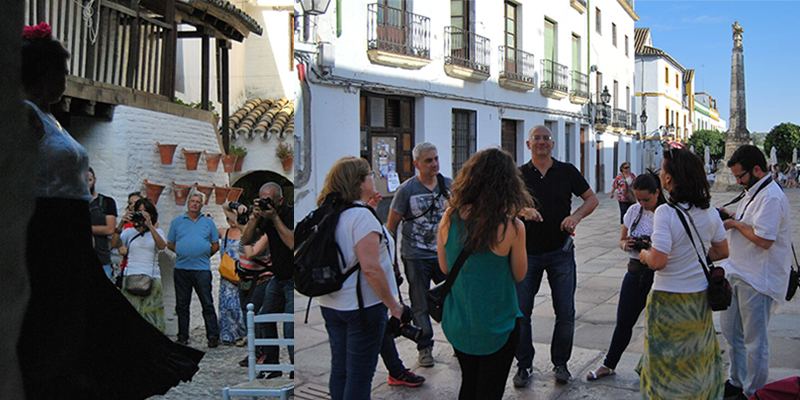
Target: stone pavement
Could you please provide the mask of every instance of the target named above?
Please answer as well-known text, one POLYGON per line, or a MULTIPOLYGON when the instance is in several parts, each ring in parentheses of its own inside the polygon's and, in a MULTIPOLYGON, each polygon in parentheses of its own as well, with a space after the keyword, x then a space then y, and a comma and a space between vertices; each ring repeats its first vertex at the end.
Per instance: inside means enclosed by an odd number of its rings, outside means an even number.
MULTIPOLYGON (((579 225, 575 241, 578 277, 576 297, 576 321, 573 354, 568 366, 574 378, 568 385, 555 385, 549 351, 554 319, 549 287, 545 283, 536 298, 533 316, 534 342, 537 354, 534 359, 534 380, 528 388, 514 389, 511 378, 517 367, 512 366, 504 399, 639 399, 639 379, 634 370, 642 352, 644 324, 641 318, 634 329, 633 338, 617 367, 617 375, 589 383, 584 376, 602 362, 614 329, 619 290, 627 266, 627 257, 617 248, 620 235, 618 204, 606 194, 599 194, 600 206, 579 225)), ((387 386, 388 372, 379 360, 372 391, 373 399, 452 399, 457 397, 460 383, 460 371, 457 360, 439 325, 434 322, 435 342, 434 356, 437 363, 433 368, 420 368, 416 362, 416 344, 401 337, 397 342, 398 350, 407 367, 426 378, 425 384, 418 388, 387 386)), ((316 302, 312 303, 308 324, 302 324, 308 299, 296 293, 295 298, 297 385, 295 396, 299 399, 326 399, 330 352, 323 320, 316 302)), ((769 324, 771 355, 770 381, 800 374, 800 299, 795 299, 779 309, 769 324)), ((792 207, 793 241, 800 244, 800 189, 786 189, 792 207)), ((714 192, 712 204, 719 206, 734 197, 736 193, 714 192)), ((726 349, 727 343, 719 331, 719 314, 714 315, 721 349, 726 349)), ((727 371, 728 358, 723 354, 727 371)), ((579 198, 572 206, 581 204, 579 198)))

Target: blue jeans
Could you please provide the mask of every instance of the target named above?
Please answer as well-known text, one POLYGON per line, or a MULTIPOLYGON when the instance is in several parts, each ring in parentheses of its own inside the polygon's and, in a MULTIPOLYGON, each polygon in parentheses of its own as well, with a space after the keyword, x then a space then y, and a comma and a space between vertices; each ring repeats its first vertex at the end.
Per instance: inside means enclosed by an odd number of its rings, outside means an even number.
POLYGON ((388 330, 385 330, 381 345, 380 354, 382 360, 389 373, 389 375, 395 378, 399 378, 400 376, 406 369, 402 361, 399 356, 394 338, 388 330))
MULTIPOLYGON (((294 313, 294 283, 293 278, 284 280, 280 280, 273 278, 266 287, 264 299, 262 306, 258 314, 281 313, 294 313)), ((279 364, 279 346, 266 346, 265 351, 267 364, 279 364)), ((277 323, 264 323, 261 332, 264 338, 271 339, 278 338, 277 323)), ((293 338, 294 334, 293 323, 287 322, 283 322, 284 338, 293 338)), ((292 363, 294 363, 294 346, 288 346, 289 355, 292 363)))
POLYGON ((623 279, 618 302, 616 326, 612 338, 611 345, 603 363, 607 367, 611 369, 615 369, 620 359, 622 354, 630 342, 632 335, 632 330, 646 304, 647 296, 653 283, 654 271, 648 269, 637 272, 627 272, 623 279))
POLYGON ((757 291, 738 275, 733 275, 728 278, 733 290, 731 306, 721 313, 720 320, 721 330, 729 345, 730 364, 730 379, 735 386, 743 388, 744 394, 750 396, 767 382, 770 358, 767 328, 769 321, 774 300, 768 296, 757 291))
POLYGON ((532 338, 531 317, 534 299, 539 290, 543 275, 546 270, 552 294, 552 300, 556 318, 551 347, 551 360, 555 366, 565 365, 571 356, 574 333, 575 307, 574 297, 576 286, 576 266, 574 258, 574 248, 567 252, 560 248, 547 253, 532 255, 528 255, 528 268, 524 280, 516 284, 520 310, 523 315, 520 326, 520 339, 516 354, 519 368, 531 368, 534 354, 532 338))
MULTIPOLYGON (((256 278, 251 280, 240 279, 239 284, 239 298, 243 316, 246 322, 247 309, 247 305, 251 303, 254 305, 254 312, 259 313, 263 305, 266 289, 271 279, 265 278, 260 279, 256 278)), ((266 338, 265 324, 256 324, 255 329, 257 338, 266 338)), ((256 346, 256 356, 259 357, 266 352, 263 346, 256 346)))
POLYGON ((629 208, 635 203, 632 203, 620 201, 619 201, 620 215, 620 224, 624 224, 624 216, 629 208))
POLYGON ((370 398, 372 380, 375 372, 383 338, 387 319, 387 307, 380 303, 364 309, 366 324, 362 324, 359 310, 347 311, 339 311, 324 307, 320 307, 328 334, 331 350, 331 368, 329 386, 331 400, 366 400, 370 398))
POLYGON ((206 334, 208 340, 219 340, 219 329, 217 317, 213 303, 212 290, 212 276, 210 270, 198 270, 174 269, 174 282, 176 297, 176 313, 178 317, 178 340, 188 340, 189 336, 190 308, 192 290, 193 288, 201 303, 203 316, 205 322, 206 334))
POLYGON ((427 301, 426 294, 430 287, 431 279, 437 284, 445 280, 446 276, 439 267, 438 258, 426 259, 412 259, 402 258, 408 280, 410 301, 414 314, 415 325, 422 329, 422 334, 417 344, 418 351, 433 346, 433 329, 428 312, 427 301))

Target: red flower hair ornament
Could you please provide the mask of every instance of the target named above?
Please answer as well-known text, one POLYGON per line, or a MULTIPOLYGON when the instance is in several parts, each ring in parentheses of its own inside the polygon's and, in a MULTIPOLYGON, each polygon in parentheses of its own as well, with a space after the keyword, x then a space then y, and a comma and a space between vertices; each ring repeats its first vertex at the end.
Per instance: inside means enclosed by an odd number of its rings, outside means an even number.
POLYGON ((23 38, 29 40, 35 40, 50 39, 52 36, 52 28, 45 22, 39 22, 41 23, 35 26, 25 26, 23 29, 23 38))

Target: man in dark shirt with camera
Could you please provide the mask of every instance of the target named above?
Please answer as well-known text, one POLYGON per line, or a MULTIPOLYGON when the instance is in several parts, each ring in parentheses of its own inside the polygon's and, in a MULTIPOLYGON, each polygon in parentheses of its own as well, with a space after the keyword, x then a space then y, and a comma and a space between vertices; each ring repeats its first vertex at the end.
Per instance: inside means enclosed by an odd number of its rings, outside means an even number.
MULTIPOLYGON (((270 182, 263 185, 259 191, 259 199, 254 202, 253 218, 249 221, 244 231, 242 240, 246 244, 252 243, 265 234, 268 238, 274 276, 267 286, 263 304, 258 314, 277 313, 294 313, 293 251, 294 243, 293 220, 294 216, 292 207, 284 203, 282 188, 274 182, 270 182)), ((265 364, 279 364, 279 346, 267 346, 265 364)), ((277 323, 267 323, 263 331, 265 338, 277 338, 277 323)), ((293 323, 284 323, 284 338, 293 338, 293 323)), ((267 378, 279 377, 282 373, 278 370, 268 373, 267 378)), ((293 346, 289 346, 289 352, 292 363, 294 363, 293 346)))
POLYGON ((513 380, 515 387, 525 387, 530 383, 534 350, 532 342, 531 316, 534 298, 538 292, 545 270, 552 292, 552 300, 556 318, 551 347, 551 358, 554 365, 555 378, 558 383, 567 383, 571 377, 567 365, 572 350, 575 318, 574 296, 576 285, 576 267, 571 236, 582 219, 591 214, 599 203, 598 199, 578 170, 571 164, 559 162, 550 156, 555 144, 549 129, 544 126, 534 126, 529 133, 526 145, 531 150, 532 160, 519 168, 527 189, 537 204, 537 209, 526 208, 521 216, 525 221, 526 231, 528 268, 525 278, 517 284, 517 291, 522 318, 519 343, 516 355, 519 369, 513 380), (584 202, 575 212, 571 213, 572 194, 581 197, 584 202))

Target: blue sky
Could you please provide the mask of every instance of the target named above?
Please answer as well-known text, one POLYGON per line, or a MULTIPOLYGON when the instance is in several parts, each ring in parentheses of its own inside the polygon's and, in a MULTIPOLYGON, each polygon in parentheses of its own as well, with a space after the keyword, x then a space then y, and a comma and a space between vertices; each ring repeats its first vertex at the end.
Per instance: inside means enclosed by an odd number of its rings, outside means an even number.
POLYGON ((731 50, 733 45, 731 24, 737 20, 744 30, 745 81, 747 99, 747 125, 750 132, 768 132, 773 126, 783 122, 800 123, 800 44, 798 32, 800 27, 800 1, 751 1, 636 0, 635 9, 640 18, 635 27, 650 27, 654 46, 667 52, 688 69, 695 69, 695 86, 698 91, 705 91, 716 98, 721 116, 729 122, 731 50))

